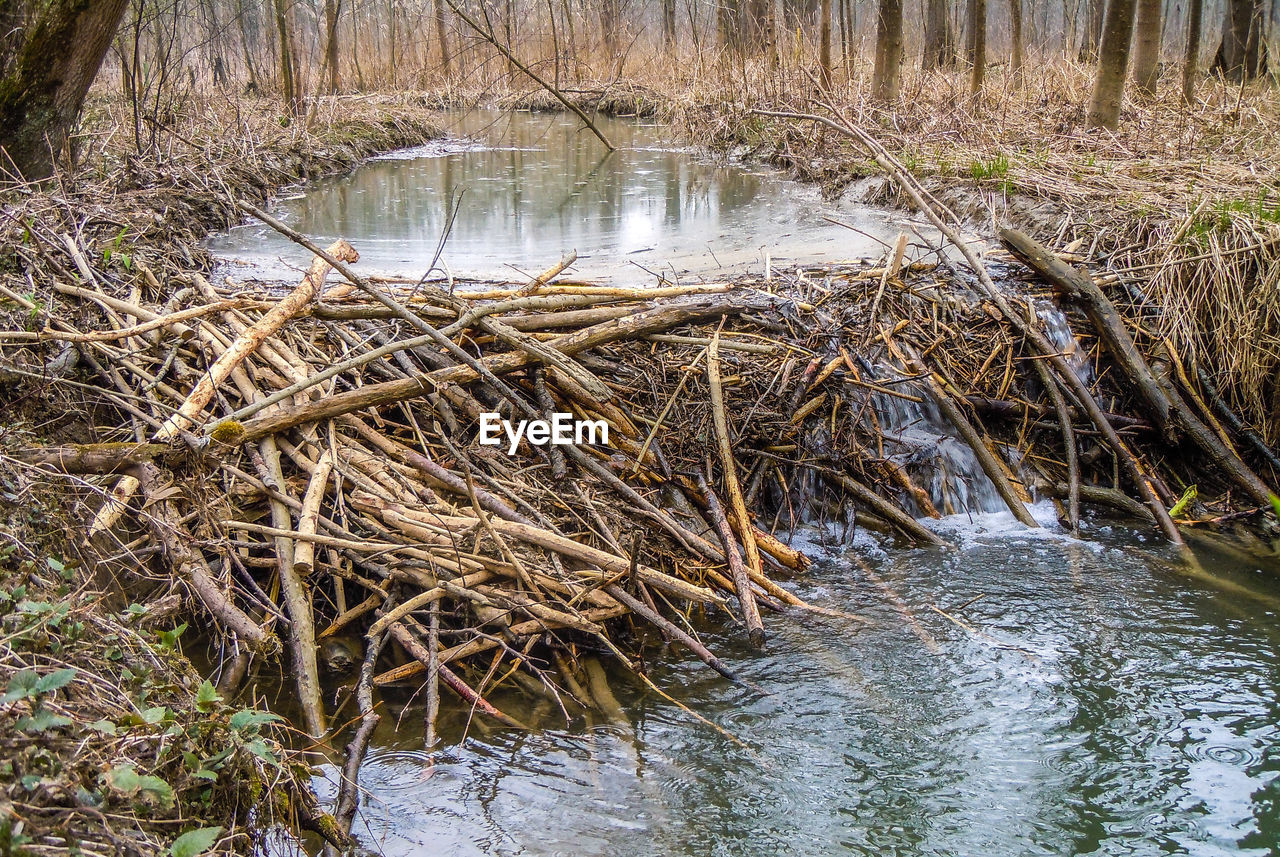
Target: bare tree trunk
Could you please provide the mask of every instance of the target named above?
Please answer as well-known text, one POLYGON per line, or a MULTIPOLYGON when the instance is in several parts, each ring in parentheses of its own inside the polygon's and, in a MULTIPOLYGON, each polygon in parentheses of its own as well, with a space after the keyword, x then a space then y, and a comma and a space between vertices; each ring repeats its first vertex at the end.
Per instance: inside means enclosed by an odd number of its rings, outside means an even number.
POLYGON ((296 59, 297 59, 292 23, 292 15, 289 0, 274 0, 275 19, 280 43, 279 57, 282 95, 286 108, 296 118, 301 118, 305 112, 296 59))
POLYGON ((819 50, 820 80, 823 89, 829 89, 832 83, 833 73, 831 54, 831 0, 821 0, 820 9, 820 27, 819 50))
POLYGON ((1182 97, 1184 102, 1189 105, 1194 103, 1196 81, 1201 43, 1203 10, 1201 0, 1190 0, 1188 8, 1188 25, 1185 56, 1182 71, 1182 97))
POLYGON ((1263 0, 1227 0, 1222 37, 1213 68, 1221 71, 1229 78, 1236 81, 1250 80, 1265 74, 1267 69, 1267 54, 1265 41, 1263 37, 1264 11, 1263 0))
POLYGON ((664 46, 669 49, 675 46, 676 38, 676 0, 662 0, 662 37, 664 46))
POLYGON ((1161 49, 1163 0, 1138 0, 1136 16, 1136 34, 1134 50, 1134 79, 1140 93, 1149 98, 1155 97, 1158 83, 1161 49))
MULTIPOLYGON (((0 163, 0 170, 15 170, 27 180, 44 179, 52 174, 54 162, 66 143, 89 88, 114 37, 128 0, 104 0, 95 3, 82 0, 58 0, 28 6, 21 48, 14 50, 0 71, 0 163)), ((9 3, 0 11, 7 20, 14 14, 9 3)))
POLYGON ((328 88, 330 94, 338 94, 340 86, 338 47, 338 28, 342 4, 341 0, 325 0, 324 8, 326 28, 326 36, 324 62, 327 68, 328 76, 328 88))
POLYGON ((452 60, 447 33, 446 11, 443 0, 434 0, 435 24, 437 35, 437 41, 439 48, 443 75, 446 80, 452 76, 452 60))
POLYGON ((745 20, 748 43, 759 52, 774 56, 775 40, 774 0, 747 0, 745 11, 745 20))
POLYGON ((736 53, 740 53, 742 45, 741 34, 741 13, 740 0, 719 0, 717 7, 717 20, 720 42, 722 46, 736 53))
POLYGON ((1134 25, 1136 0, 1111 0, 1106 13, 1099 55, 1099 65, 1094 88, 1088 110, 1087 121, 1090 126, 1114 130, 1118 128, 1134 25))
POLYGON ((258 76, 250 44, 253 40, 250 35, 246 12, 243 0, 237 0, 236 9, 241 38, 242 51, 245 61, 247 74, 249 78, 248 91, 257 92, 259 89, 258 76))
POLYGON ((922 59, 922 69, 929 70, 950 66, 954 61, 954 37, 952 32, 947 0, 926 0, 924 34, 924 49, 922 59))
POLYGON ((1011 53, 1010 70, 1015 74, 1022 71, 1024 63, 1024 49, 1022 0, 1009 0, 1011 35, 1011 53))
POLYGON ((903 51, 903 15, 902 0, 879 0, 879 15, 872 85, 873 98, 890 103, 898 98, 900 82, 900 68, 903 51))
POLYGON ((1080 62, 1090 62, 1097 59, 1102 32, 1104 19, 1105 5, 1104 0, 1088 0, 1087 7, 1087 20, 1082 36, 1078 58, 1080 62))
POLYGON ((972 64, 970 83, 970 95, 981 94, 985 77, 986 53, 987 5, 986 0, 969 0, 969 24, 970 28, 969 53, 972 64))

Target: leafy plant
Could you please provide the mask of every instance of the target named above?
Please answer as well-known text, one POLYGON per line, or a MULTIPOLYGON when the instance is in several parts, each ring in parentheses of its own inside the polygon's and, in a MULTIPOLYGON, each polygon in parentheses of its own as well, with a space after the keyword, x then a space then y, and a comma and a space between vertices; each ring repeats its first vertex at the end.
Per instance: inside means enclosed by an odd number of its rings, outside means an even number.
POLYGON ((196 857, 209 851, 217 841, 222 832, 223 827, 207 827, 188 831, 177 838, 171 846, 169 851, 170 857, 196 857))

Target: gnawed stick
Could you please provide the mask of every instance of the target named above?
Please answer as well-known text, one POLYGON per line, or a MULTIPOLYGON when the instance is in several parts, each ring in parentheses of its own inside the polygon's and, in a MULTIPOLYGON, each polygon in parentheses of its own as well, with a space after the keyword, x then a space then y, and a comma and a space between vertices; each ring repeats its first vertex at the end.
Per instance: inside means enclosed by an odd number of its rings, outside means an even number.
MULTIPOLYGON (((444 664, 444 660, 441 656, 436 661, 440 680, 476 710, 510 727, 527 730, 527 726, 493 706, 444 664)), ((433 660, 431 653, 428 649, 409 629, 403 622, 397 622, 390 625, 388 629, 391 636, 411 655, 416 659, 423 670, 428 669, 433 660)))
POLYGON ((1041 379, 1042 384, 1053 403, 1058 416, 1067 460, 1068 490, 1067 496, 1068 524, 1071 536, 1079 536, 1079 527, 1080 476, 1075 434, 1066 402, 1054 378, 1042 361, 1034 361, 1036 369, 1041 379))
POLYGON ((737 544, 722 507, 714 493, 701 476, 699 476, 699 486, 706 499, 709 514, 724 546, 734 588, 738 596, 750 641, 757 648, 763 647, 765 638, 763 625, 754 594, 751 589, 750 577, 737 548, 737 544))
POLYGON ((1106 297, 1086 271, 1072 268, 1059 260, 1040 244, 1017 230, 1006 228, 1000 231, 1001 240, 1021 260, 1048 280, 1071 300, 1082 305, 1111 353, 1148 405, 1154 420, 1170 442, 1178 432, 1185 435, 1233 482, 1259 504, 1268 504, 1272 491, 1187 405, 1171 382, 1157 375, 1140 352, 1111 301, 1106 297))
MULTIPOLYGON (((216 390, 248 356, 314 299, 322 287, 331 265, 321 257, 313 261, 302 282, 287 296, 234 340, 200 379, 176 412, 169 417, 153 435, 154 442, 168 442, 183 431, 188 430, 213 397, 216 390)), ((115 487, 111 500, 101 508, 89 528, 90 537, 108 529, 119 519, 138 486, 137 478, 125 475, 115 487)), ((358 262, 359 254, 344 240, 340 240, 328 247, 327 254, 344 262, 358 262)))
MULTIPOLYGON (((350 836, 351 828, 359 803, 359 771, 365 757, 372 734, 381 718, 374 705, 372 693, 374 669, 386 635, 379 634, 367 637, 366 649, 360 670, 356 693, 357 706, 360 712, 360 723, 345 750, 345 757, 334 815, 338 828, 344 836, 350 836)), ((338 853, 336 849, 332 849, 333 856, 338 853)))
MULTIPOLYGON (((824 104, 837 118, 785 111, 754 110, 758 114, 817 122, 855 140, 869 152, 876 163, 886 170, 929 220, 964 257, 977 277, 984 294, 997 308, 1011 326, 1031 343, 1039 354, 1050 362, 1102 435, 1150 508, 1163 533, 1173 544, 1184 545, 1182 537, 1136 458, 1108 421, 1085 384, 1074 372, 1040 329, 1029 324, 1013 309, 992 280, 989 272, 975 252, 938 210, 943 208, 907 169, 873 137, 830 104, 824 104)), ((953 222, 954 214, 947 212, 953 222)))
POLYGON ((333 468, 333 459, 330 451, 326 451, 321 457, 311 475, 298 518, 297 531, 299 537, 294 546, 293 572, 305 577, 311 574, 314 567, 315 542, 307 537, 316 535, 320 507, 326 491, 328 480, 333 468))
MULTIPOLYGON (((713 422, 726 492, 730 500, 746 556, 747 565, 759 575, 763 577, 763 566, 754 535, 754 529, 743 498, 737 475, 725 407, 719 363, 719 330, 713 336, 707 350, 707 371, 713 422)), ((763 647, 765 640, 763 625, 740 557, 736 557, 736 547, 730 534, 721 532, 747 629, 750 642, 757 648, 763 647)), ((714 519, 719 511, 718 529, 721 524, 727 529, 728 522, 716 499, 704 482, 702 486, 714 519)))

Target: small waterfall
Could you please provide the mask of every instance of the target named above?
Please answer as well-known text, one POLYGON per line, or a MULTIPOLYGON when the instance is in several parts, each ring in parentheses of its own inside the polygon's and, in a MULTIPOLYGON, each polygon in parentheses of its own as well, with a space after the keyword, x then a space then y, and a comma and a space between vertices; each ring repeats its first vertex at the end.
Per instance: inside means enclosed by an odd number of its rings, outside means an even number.
MULTIPOLYGON (((884 439, 884 455, 908 473, 916 484, 924 488, 938 511, 944 515, 1001 512, 1007 508, 993 484, 983 471, 973 451, 941 414, 927 391, 917 384, 899 381, 903 377, 896 367, 883 364, 865 367, 881 384, 892 383, 893 389, 923 399, 920 403, 878 393, 871 396, 884 439)), ((1094 380, 1094 372, 1086 351, 1076 338, 1064 313, 1052 301, 1042 300, 1035 303, 1037 315, 1044 325, 1047 338, 1064 356, 1069 367, 1087 386, 1094 380)), ((907 509, 918 516, 925 514, 910 496, 902 498, 907 509)), ((1037 392, 1040 386, 1033 381, 1032 385, 1037 392)))
MULTIPOLYGON (((971 448, 955 435, 953 427, 943 418, 926 391, 916 385, 898 384, 894 388, 925 400, 920 404, 881 393, 874 396, 877 417, 885 440, 885 455, 915 477, 918 484, 926 488, 934 505, 943 515, 1000 511, 1006 508, 995 487, 982 470, 971 448)), ((923 509, 914 508, 916 515, 924 515, 923 509)))
POLYGON ((1035 304, 1037 314, 1045 326, 1045 332, 1048 339, 1064 356, 1066 361, 1080 380, 1089 386, 1093 380, 1093 371, 1086 352, 1075 336, 1063 311, 1055 304, 1047 300, 1038 300, 1035 304))

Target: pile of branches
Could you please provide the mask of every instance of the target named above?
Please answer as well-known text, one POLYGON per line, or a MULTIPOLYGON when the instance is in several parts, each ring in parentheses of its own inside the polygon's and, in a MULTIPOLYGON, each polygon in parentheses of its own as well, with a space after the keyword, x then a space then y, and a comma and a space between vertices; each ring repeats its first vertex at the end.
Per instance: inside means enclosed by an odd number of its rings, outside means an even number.
POLYGON ((571 257, 526 283, 470 284, 365 279, 351 267, 359 253, 341 240, 324 250, 247 202, 237 206, 310 249, 316 260, 293 290, 212 283, 194 272, 123 278, 68 234, 52 247, 83 275, 79 284, 52 283, 57 309, 0 286, 36 329, 0 332, 8 398, 23 398, 42 385, 75 388, 85 397, 95 443, 29 446, 12 453, 22 466, 64 475, 83 492, 86 538, 128 568, 127 586, 152 585, 152 599, 177 591, 198 607, 221 648, 217 692, 233 699, 254 664, 284 662, 296 691, 301 729, 325 737, 341 722, 327 696, 320 649, 327 639, 354 634, 356 729, 348 748, 329 844, 343 848, 357 805, 356 774, 385 695, 402 686, 424 695, 427 746, 435 744, 442 689, 462 699, 471 712, 513 728, 527 725, 494 702, 497 689, 514 684, 554 702, 566 720, 616 708, 599 657, 665 696, 645 675, 635 628, 682 647, 731 680, 735 672, 697 637, 694 611, 728 616, 755 647, 767 645, 764 613, 800 612, 847 626, 858 618, 806 603, 777 581, 809 562, 778 533, 824 519, 881 529, 913 543, 942 544, 920 520, 949 511, 927 474, 941 466, 880 417, 902 402, 930 410, 965 443, 1011 513, 1029 527, 1039 526, 1027 507, 1040 492, 1061 498, 1061 518, 1075 532, 1083 500, 1151 518, 1170 541, 1183 541, 1175 516, 1221 520, 1266 504, 1269 491, 1180 367, 1144 356, 1093 279, 1017 232, 1002 234, 1009 248, 1077 308, 1078 327, 1092 327, 1091 377, 1048 338, 1037 310, 1048 297, 997 287, 984 264, 909 261, 906 235, 875 265, 808 267, 721 283, 628 289, 559 281, 571 257), (608 426, 608 432, 553 446, 500 436, 497 448, 480 441, 488 419, 548 421, 557 413, 608 426), (1202 485, 1202 501, 1179 503, 1178 485, 1202 485))

